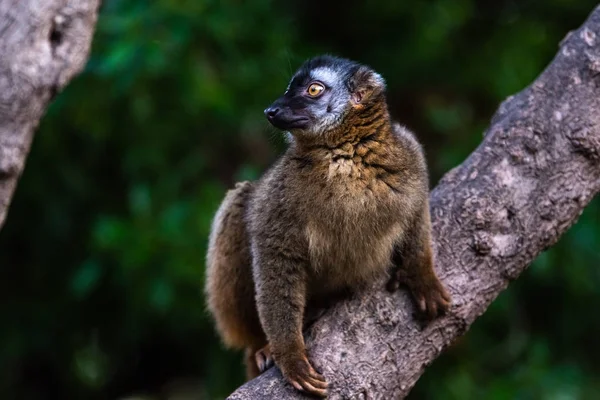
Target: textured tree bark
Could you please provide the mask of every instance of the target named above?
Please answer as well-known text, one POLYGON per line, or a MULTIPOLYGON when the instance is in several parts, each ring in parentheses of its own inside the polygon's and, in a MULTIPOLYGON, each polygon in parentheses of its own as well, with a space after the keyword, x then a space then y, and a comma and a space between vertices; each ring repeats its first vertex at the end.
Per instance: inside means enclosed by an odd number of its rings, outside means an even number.
MULTIPOLYGON (((453 296, 452 312, 421 330, 413 316, 414 306, 405 291, 390 295, 383 290, 384 281, 377 283, 373 290, 330 308, 306 333, 310 359, 330 382, 330 399, 396 399, 405 397, 429 364, 455 339, 462 334, 512 280, 516 279, 540 252, 554 244, 575 221, 588 203, 600 189, 600 7, 598 7, 581 28, 568 34, 550 66, 527 88, 502 103, 480 145, 463 163, 446 174, 431 194, 431 205, 437 272, 453 296)), ((299 399, 304 397, 283 381, 278 368, 272 368, 258 378, 245 384, 228 398, 232 399, 299 399)))
POLYGON ((18 180, 23 170, 34 132, 51 99, 78 73, 82 70, 87 60, 96 21, 99 0, 0 0, 0 229, 4 223, 7 211, 18 180))

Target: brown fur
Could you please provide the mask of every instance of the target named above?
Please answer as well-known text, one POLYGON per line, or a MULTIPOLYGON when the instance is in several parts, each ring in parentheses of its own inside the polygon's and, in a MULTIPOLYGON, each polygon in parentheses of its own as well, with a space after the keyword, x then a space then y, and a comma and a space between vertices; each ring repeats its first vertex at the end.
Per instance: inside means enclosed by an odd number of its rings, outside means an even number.
POLYGON ((254 362, 254 353, 265 345, 267 341, 260 324, 255 305, 255 292, 251 267, 251 259, 244 217, 245 210, 250 196, 253 190, 253 185, 247 181, 236 185, 235 189, 230 190, 227 194, 215 216, 209 240, 209 248, 207 256, 207 276, 206 293, 209 309, 216 317, 217 329, 226 345, 233 348, 246 349, 246 359, 247 377, 252 378, 258 374, 258 370, 254 362))
MULTIPOLYGON (((357 103, 341 126, 320 136, 298 134, 289 149, 257 183, 242 183, 228 193, 217 214, 211 234, 206 289, 209 307, 216 320, 218 330, 229 347, 246 348, 249 378, 258 372, 252 354, 266 345, 283 374, 295 387, 319 395, 326 395, 324 380, 309 364, 302 333, 306 305, 330 298, 338 293, 362 288, 393 266, 402 264, 389 286, 395 290, 399 280, 408 285, 421 311, 432 317, 448 308, 450 298, 434 273, 430 239, 427 168, 421 147, 410 132, 391 121, 383 93, 371 93, 371 101, 357 103)), ((360 100, 369 93, 360 93, 360 100)))

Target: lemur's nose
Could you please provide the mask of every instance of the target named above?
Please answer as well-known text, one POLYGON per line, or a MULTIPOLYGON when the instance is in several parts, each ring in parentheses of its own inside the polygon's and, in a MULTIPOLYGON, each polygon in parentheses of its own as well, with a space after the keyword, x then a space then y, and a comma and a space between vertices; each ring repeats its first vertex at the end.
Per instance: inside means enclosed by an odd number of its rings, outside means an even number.
POLYGON ((264 110, 264 113, 268 119, 272 118, 276 116, 280 110, 279 107, 268 107, 268 108, 264 110))

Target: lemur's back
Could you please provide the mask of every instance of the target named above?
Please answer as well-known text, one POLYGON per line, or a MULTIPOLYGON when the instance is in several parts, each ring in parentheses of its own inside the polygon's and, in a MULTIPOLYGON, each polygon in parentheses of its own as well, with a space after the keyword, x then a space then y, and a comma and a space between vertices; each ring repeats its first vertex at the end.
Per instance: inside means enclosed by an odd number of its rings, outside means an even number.
MULTIPOLYGON (((228 191, 215 216, 209 240, 209 246, 207 256, 207 270, 205 286, 205 291, 209 310, 215 319, 218 330, 227 346, 240 349, 252 348, 256 351, 267 343, 259 321, 255 304, 255 292, 253 282, 250 248, 244 216, 250 197, 254 191, 255 184, 250 182, 241 182, 233 189, 228 191)), ((248 372, 249 376, 256 375, 257 369, 248 372)), ((247 365, 255 365, 253 358, 247 365)))

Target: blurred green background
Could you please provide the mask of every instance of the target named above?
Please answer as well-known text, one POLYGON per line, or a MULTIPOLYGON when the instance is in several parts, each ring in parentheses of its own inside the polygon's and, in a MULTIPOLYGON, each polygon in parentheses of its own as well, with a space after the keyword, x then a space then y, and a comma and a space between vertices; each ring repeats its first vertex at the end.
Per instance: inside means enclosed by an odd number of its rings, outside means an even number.
MULTIPOLYGON (((0 399, 121 399, 135 395, 152 398, 222 399, 244 381, 240 355, 221 348, 205 309, 202 289, 207 236, 211 219, 227 188, 236 180, 257 178, 284 147, 280 133, 269 127, 261 111, 283 91, 291 74, 305 58, 326 51, 370 64, 387 78, 392 115, 417 132, 426 149, 432 173, 432 184, 474 149, 500 101, 529 84, 552 59, 564 34, 580 25, 596 4, 594 0, 496 1, 455 0, 362 2, 350 0, 341 3, 318 1, 105 0, 87 69, 53 102, 38 131, 4 229, 0 233, 1 296, 0 353, 0 399)), ((410 395, 410 399, 600 399, 600 324, 596 307, 600 302, 600 202, 596 199, 558 245, 545 253, 509 288, 456 344, 429 368, 410 395)))

